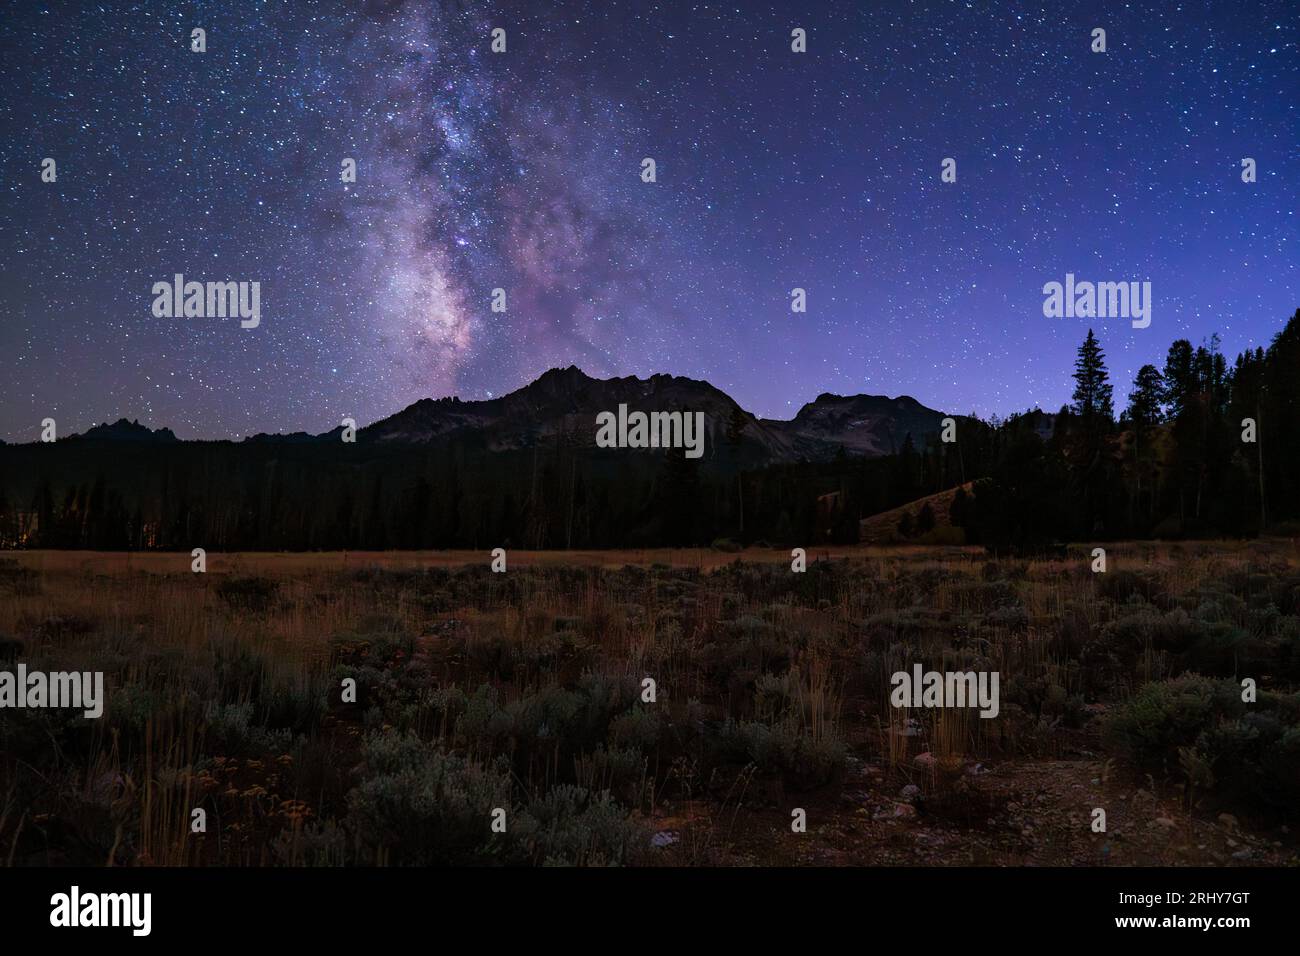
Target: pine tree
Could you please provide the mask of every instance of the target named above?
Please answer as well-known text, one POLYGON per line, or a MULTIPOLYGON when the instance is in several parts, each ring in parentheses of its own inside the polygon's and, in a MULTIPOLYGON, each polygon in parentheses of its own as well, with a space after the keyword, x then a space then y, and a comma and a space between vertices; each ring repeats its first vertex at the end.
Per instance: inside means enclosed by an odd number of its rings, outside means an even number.
POLYGON ((1105 356, 1091 328, 1085 341, 1079 350, 1073 377, 1076 383, 1073 399, 1072 410, 1083 419, 1085 425, 1109 424, 1113 419, 1112 391, 1104 361, 1105 356))
POLYGON ((1134 389, 1128 396, 1129 401, 1128 416, 1136 428, 1144 430, 1160 422, 1164 395, 1164 380, 1158 369, 1153 365, 1147 364, 1140 369, 1133 383, 1134 389))
POLYGON ((1181 417, 1197 391, 1194 370, 1194 353, 1190 342, 1183 338, 1174 342, 1168 350, 1164 372, 1165 387, 1169 418, 1174 419, 1181 417))
POLYGON ((908 431, 895 461, 895 472, 893 492, 895 503, 903 503, 914 499, 917 495, 920 464, 911 433, 908 431))
MULTIPOLYGON (((1140 507, 1143 491, 1144 453, 1148 454, 1146 436, 1150 428, 1160 422, 1165 394, 1164 380, 1160 373, 1153 365, 1148 364, 1141 367, 1134 381, 1134 389, 1129 395, 1128 419, 1132 422, 1136 486, 1136 490, 1130 509, 1135 505, 1140 507)), ((1151 499, 1154 508, 1154 495, 1151 499)))

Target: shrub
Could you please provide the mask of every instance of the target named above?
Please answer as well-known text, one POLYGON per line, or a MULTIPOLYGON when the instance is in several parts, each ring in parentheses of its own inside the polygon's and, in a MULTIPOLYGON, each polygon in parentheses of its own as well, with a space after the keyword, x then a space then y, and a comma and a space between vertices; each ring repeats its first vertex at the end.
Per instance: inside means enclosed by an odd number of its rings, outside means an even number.
POLYGON ((293 733, 286 729, 270 729, 254 722, 254 705, 250 702, 223 705, 211 703, 207 707, 205 718, 207 737, 207 750, 213 753, 224 755, 280 754, 292 747, 293 733))
POLYGON ((1131 700, 1111 714, 1104 725, 1104 739, 1144 769, 1169 773, 1177 766, 1193 785, 1210 793, 1216 800, 1253 809, 1287 811, 1300 797, 1300 695, 1287 696, 1261 692, 1255 704, 1243 703, 1238 683, 1191 675, 1147 685, 1131 700))
POLYGON ((226 577, 216 585, 216 594, 231 607, 255 611, 266 610, 278 592, 279 586, 278 582, 272 579, 258 576, 226 577))
POLYGON ((1148 683, 1130 700, 1109 715, 1103 729, 1103 738, 1142 769, 1167 772, 1177 765, 1179 748, 1192 745, 1201 732, 1225 718, 1234 718, 1245 712, 1240 687, 1231 682, 1189 675, 1172 680, 1148 683))
POLYGON ((977 612, 988 612, 1001 608, 1017 607, 1021 602, 1014 586, 1003 579, 985 582, 965 581, 955 586, 953 590, 955 603, 962 609, 977 612))
POLYGON ((297 733, 311 733, 317 728, 326 711, 325 697, 321 690, 308 681, 297 683, 280 683, 270 687, 260 700, 258 710, 261 721, 268 729, 284 729, 297 733))
POLYGON ((369 861, 422 865, 457 864, 509 859, 507 835, 491 832, 493 809, 506 809, 508 822, 512 814, 510 770, 500 761, 483 767, 442 751, 410 734, 371 734, 364 746, 365 779, 347 794, 348 825, 366 851, 369 861))
POLYGON ((661 731, 660 718, 645 707, 637 706, 615 717, 609 724, 609 741, 613 744, 621 744, 633 748, 639 753, 646 753, 653 750, 658 740, 661 731))
POLYGON ((788 672, 781 675, 768 674, 760 675, 755 684, 754 701, 756 715, 761 719, 772 721, 781 719, 789 712, 795 691, 791 674, 788 672))
POLYGON ((579 784, 593 790, 608 790, 630 805, 640 805, 647 787, 653 782, 647 777, 647 760, 637 748, 613 746, 607 749, 599 744, 592 753, 579 756, 575 762, 576 777, 579 784))
POLYGON ((1117 603, 1124 603, 1135 595, 1150 603, 1158 603, 1163 594, 1162 584, 1158 577, 1152 573, 1140 572, 1124 569, 1117 569, 1104 574, 1096 575, 1097 591, 1101 596, 1117 603))
POLYGON ((8 591, 16 595, 34 595, 40 593, 40 574, 37 570, 20 565, 15 559, 0 559, 0 591, 8 591))
POLYGON ((594 794, 582 787, 562 784, 551 788, 545 796, 533 802, 520 816, 514 835, 534 861, 549 865, 615 865, 621 863, 640 831, 627 819, 627 813, 604 791, 594 794))
POLYGON ((232 640, 215 641, 212 646, 213 654, 212 677, 216 699, 223 703, 233 703, 259 697, 266 680, 268 666, 266 660, 245 645, 232 640))
POLYGON ((781 776, 784 783, 796 789, 808 789, 828 782, 844 764, 846 751, 843 742, 830 734, 815 738, 786 723, 771 726, 757 722, 738 722, 727 720, 713 742, 715 756, 722 762, 751 762, 761 773, 781 776))
POLYGON ((1218 800, 1234 805, 1249 805, 1284 813, 1292 810, 1300 798, 1300 726, 1289 724, 1275 713, 1252 712, 1235 721, 1226 721, 1203 731, 1192 748, 1184 750, 1183 765, 1194 782, 1211 791, 1218 800))

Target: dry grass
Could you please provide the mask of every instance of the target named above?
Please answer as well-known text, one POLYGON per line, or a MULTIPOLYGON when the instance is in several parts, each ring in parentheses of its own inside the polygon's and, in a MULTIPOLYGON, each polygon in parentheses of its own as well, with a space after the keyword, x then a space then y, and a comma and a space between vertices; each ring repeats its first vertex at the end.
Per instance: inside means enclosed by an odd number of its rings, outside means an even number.
MULTIPOLYGON (((414 733, 427 748, 404 773, 447 773, 471 795, 505 786, 520 815, 543 821, 572 786, 587 794, 561 816, 581 837, 503 844, 486 839, 464 857, 540 861, 549 853, 577 862, 642 860, 641 838, 623 836, 594 796, 608 790, 623 818, 649 833, 680 817, 684 862, 728 862, 745 837, 746 814, 813 792, 834 804, 847 753, 910 780, 917 754, 930 753, 921 784, 927 796, 950 790, 974 761, 1059 756, 1099 743, 1090 707, 1122 704, 1140 685, 1196 667, 1222 678, 1252 666, 1265 686, 1290 687, 1293 678, 1261 670, 1299 630, 1292 607, 1279 616, 1265 607, 1289 593, 1266 582, 1300 582, 1300 556, 1292 542, 1109 546, 1109 576, 1090 574, 1087 545, 1054 560, 993 562, 975 548, 810 548, 808 572, 792 575, 785 549, 724 553, 705 550, 510 553, 507 574, 491 574, 487 552, 209 554, 207 574, 192 574, 189 554, 13 553, 0 570, 0 635, 19 639, 32 666, 106 670, 110 689, 107 717, 91 727, 40 726, 54 744, 0 754, 0 859, 180 865, 411 861, 421 831, 387 836, 382 800, 398 800, 373 748, 414 733), (917 662, 942 670, 998 670, 1003 714, 989 722, 967 711, 891 708, 888 676, 917 662), (1190 608, 1196 628, 1230 628, 1240 645, 1228 664, 1152 637, 1114 647, 1115 661, 1089 650, 1134 612, 1172 621, 1190 608), (358 679, 362 703, 346 705, 338 695, 342 676, 358 679), (643 676, 654 675, 660 698, 650 707, 637 696, 643 676), (190 833, 190 811, 208 809, 208 833, 190 833)), ((429 831, 474 824, 442 820, 429 831)))

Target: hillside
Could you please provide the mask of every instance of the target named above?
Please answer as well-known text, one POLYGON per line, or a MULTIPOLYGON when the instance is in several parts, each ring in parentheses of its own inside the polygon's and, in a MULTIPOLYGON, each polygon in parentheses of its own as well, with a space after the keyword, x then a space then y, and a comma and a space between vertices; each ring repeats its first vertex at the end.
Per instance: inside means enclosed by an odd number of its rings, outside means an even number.
MULTIPOLYGON (((934 529, 939 533, 931 537, 944 538, 946 528, 950 534, 954 531, 964 536, 960 529, 953 529, 950 520, 951 505, 958 489, 964 489, 967 495, 972 495, 973 481, 940 492, 911 501, 905 504, 861 520, 859 526, 859 541, 864 544, 898 544, 908 540, 899 534, 899 526, 905 514, 910 516, 913 526, 925 505, 929 504, 934 517, 934 529)), ((943 543, 963 543, 953 534, 951 540, 943 543)), ((918 536, 919 543, 926 543, 923 536, 918 536)))

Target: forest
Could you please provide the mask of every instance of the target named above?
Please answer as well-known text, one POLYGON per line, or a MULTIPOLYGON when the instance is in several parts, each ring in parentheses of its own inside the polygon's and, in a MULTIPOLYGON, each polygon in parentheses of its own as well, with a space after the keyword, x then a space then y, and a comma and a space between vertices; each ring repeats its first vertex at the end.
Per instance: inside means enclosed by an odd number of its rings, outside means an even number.
POLYGON ((931 512, 899 529, 902 541, 981 544, 993 551, 1031 549, 1077 540, 1245 537, 1293 529, 1300 516, 1300 313, 1299 309, 1267 347, 1241 353, 1230 364, 1215 336, 1199 344, 1183 339, 1171 343, 1162 367, 1144 365, 1128 388, 1121 411, 1101 343, 1091 329, 1077 354, 1072 402, 1053 414, 1037 408, 1002 419, 960 418, 956 442, 906 437, 895 454, 867 459, 842 452, 825 461, 793 461, 753 468, 740 451, 745 416, 727 423, 725 441, 702 460, 686 458, 680 449, 629 454, 566 435, 522 449, 490 452, 470 434, 436 444, 361 444, 344 455, 336 442, 292 441, 124 443, 81 439, 0 447, 0 548, 287 550, 485 548, 555 549, 716 545, 730 547, 857 541, 859 520, 958 486, 939 537, 931 512))

